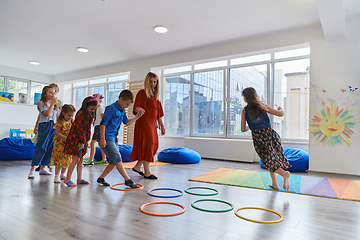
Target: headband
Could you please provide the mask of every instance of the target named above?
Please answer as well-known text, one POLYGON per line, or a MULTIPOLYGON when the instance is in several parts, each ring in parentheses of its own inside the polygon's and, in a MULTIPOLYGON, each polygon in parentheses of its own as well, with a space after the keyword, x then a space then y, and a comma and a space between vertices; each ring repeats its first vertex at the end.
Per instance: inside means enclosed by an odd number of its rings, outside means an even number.
POLYGON ((91 99, 87 102, 99 101, 95 98, 91 99))

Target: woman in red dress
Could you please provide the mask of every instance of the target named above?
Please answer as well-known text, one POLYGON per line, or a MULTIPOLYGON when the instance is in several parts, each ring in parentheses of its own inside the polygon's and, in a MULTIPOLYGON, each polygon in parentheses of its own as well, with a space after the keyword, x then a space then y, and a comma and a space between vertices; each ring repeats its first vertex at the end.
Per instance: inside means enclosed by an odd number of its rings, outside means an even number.
POLYGON ((158 149, 159 142, 158 140, 157 127, 158 125, 161 131, 161 135, 165 134, 164 124, 162 118, 164 115, 161 103, 158 99, 159 95, 159 79, 157 75, 151 72, 146 75, 144 82, 144 88, 137 93, 133 109, 134 116, 139 112, 144 115, 138 119, 135 124, 133 148, 130 159, 138 161, 132 170, 137 173, 144 176, 144 178, 153 179, 157 179, 157 177, 150 172, 150 162, 154 162, 154 156, 158 149), (141 170, 142 165, 144 166, 144 174, 141 170))

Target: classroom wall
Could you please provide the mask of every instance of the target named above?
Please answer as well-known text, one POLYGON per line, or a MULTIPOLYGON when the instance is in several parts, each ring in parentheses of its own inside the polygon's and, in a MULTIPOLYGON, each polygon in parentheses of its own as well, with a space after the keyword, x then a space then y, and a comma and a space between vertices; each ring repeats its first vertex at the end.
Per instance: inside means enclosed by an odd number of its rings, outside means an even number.
MULTIPOLYGON (((22 130, 29 129, 33 129, 36 121, 38 112, 35 105, 22 104, 12 103, 8 103, 0 102, 0 139, 5 137, 9 137, 10 128, 20 129, 22 130)), ((9 76, 22 79, 29 80, 46 83, 52 83, 54 80, 54 76, 29 71, 6 66, 0 64, 0 76, 9 76)))
MULTIPOLYGON (((285 46, 310 43, 311 51, 310 78, 313 86, 310 92, 310 116, 314 116, 314 110, 321 111, 323 101, 315 102, 319 98, 318 94, 323 93, 322 97, 326 106, 330 104, 331 98, 335 99, 342 108, 346 107, 353 108, 352 114, 354 119, 360 119, 359 106, 349 105, 358 99, 358 92, 349 92, 349 86, 359 87, 360 69, 360 27, 360 17, 355 17, 346 20, 346 38, 331 42, 327 42, 324 38, 321 26, 317 25, 259 36, 220 43, 181 51, 128 62, 109 65, 55 76, 55 82, 67 84, 71 81, 104 75, 130 71, 132 80, 142 80, 150 69, 161 66, 238 54, 253 52, 269 49, 280 48, 285 46), (342 93, 341 89, 347 90, 342 93)), ((316 139, 311 138, 307 147, 304 143, 283 142, 283 145, 308 149, 310 156, 310 170, 315 171, 340 173, 360 175, 360 151, 358 147, 360 143, 360 122, 355 122, 355 127, 351 129, 354 133, 350 136, 351 146, 344 144, 325 145, 317 144, 316 139)), ((187 146, 193 139, 161 137, 160 142, 160 150, 169 146, 187 146)), ((242 154, 250 151, 249 144, 235 139, 238 152, 231 156, 236 159, 235 154, 242 154)), ((190 145, 191 148, 197 147, 202 152, 205 142, 197 141, 195 145, 190 145)), ((203 155, 208 156, 205 150, 203 155)), ((251 154, 247 158, 251 159, 251 154)))

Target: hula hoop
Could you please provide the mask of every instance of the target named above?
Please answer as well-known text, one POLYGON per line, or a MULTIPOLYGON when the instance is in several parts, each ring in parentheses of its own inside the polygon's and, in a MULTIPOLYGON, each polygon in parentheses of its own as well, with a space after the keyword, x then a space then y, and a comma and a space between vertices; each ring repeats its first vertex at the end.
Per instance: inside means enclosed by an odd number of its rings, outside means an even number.
POLYGON ((207 187, 190 187, 186 189, 185 188, 185 192, 189 194, 200 196, 213 196, 218 194, 218 191, 215 189, 207 187), (196 193, 188 191, 189 190, 191 189, 205 189, 215 191, 215 193, 203 194, 196 193))
POLYGON ((199 199, 201 200, 197 200, 192 203, 191 206, 196 209, 199 210, 207 212, 226 212, 231 211, 235 208, 234 207, 231 203, 221 200, 215 199, 199 199), (230 209, 220 210, 210 210, 197 207, 194 205, 198 202, 202 202, 203 201, 210 201, 221 202, 226 204, 230 206, 231 207, 230 209))
POLYGON ((137 183, 135 183, 141 187, 139 188, 131 188, 121 189, 115 188, 115 186, 122 185, 126 184, 124 183, 117 183, 119 184, 114 184, 109 187, 113 190, 122 191, 133 191, 142 189, 144 186, 141 184, 137 183))
POLYGON ((141 206, 140 209, 143 213, 154 216, 159 216, 163 217, 174 216, 178 215, 183 214, 186 210, 184 206, 180 204, 171 202, 150 202, 152 203, 147 203, 141 206), (145 207, 153 204, 166 204, 175 205, 181 207, 183 210, 181 212, 170 214, 162 214, 152 213, 144 210, 145 207))
POLYGON ((180 190, 172 188, 156 188, 148 191, 148 195, 155 197, 164 198, 172 198, 179 197, 183 195, 183 192, 180 190), (167 196, 156 195, 151 193, 152 191, 156 191, 158 190, 170 190, 179 192, 180 194, 177 195, 167 196))
POLYGON ((283 218, 282 214, 279 213, 273 210, 264 208, 254 207, 242 207, 244 208, 240 208, 235 211, 235 215, 245 220, 258 223, 278 223, 282 221, 283 221, 284 218, 283 218), (272 221, 267 221, 255 220, 247 218, 244 217, 239 214, 238 215, 238 211, 242 210, 244 209, 253 209, 262 210, 274 213, 281 217, 280 218, 280 219, 272 221))

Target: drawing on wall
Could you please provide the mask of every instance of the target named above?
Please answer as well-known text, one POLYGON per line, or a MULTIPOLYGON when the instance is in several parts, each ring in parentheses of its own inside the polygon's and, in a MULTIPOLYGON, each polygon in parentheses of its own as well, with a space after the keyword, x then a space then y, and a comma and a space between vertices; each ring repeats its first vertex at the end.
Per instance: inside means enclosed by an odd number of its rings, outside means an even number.
POLYGON ((322 143, 323 148, 326 144, 331 145, 342 144, 344 141, 346 145, 350 147, 351 143, 350 138, 354 132, 351 130, 359 120, 353 118, 351 114, 354 109, 349 109, 349 107, 339 110, 336 101, 331 101, 330 106, 326 106, 325 102, 323 102, 323 108, 320 113, 314 110, 315 115, 313 117, 310 121, 310 126, 309 130, 310 134, 310 138, 317 138, 316 143, 314 144, 322 143))
POLYGON ((19 103, 27 103, 27 94, 21 93, 19 93, 19 103))
POLYGON ((356 87, 349 86, 349 87, 350 92, 354 92, 355 91, 359 89, 356 87))
POLYGON ((41 97, 41 93, 34 93, 34 105, 35 105, 39 102, 41 97))
POLYGON ((5 102, 14 102, 14 93, 2 92, 0 92, 0 101, 5 102))

